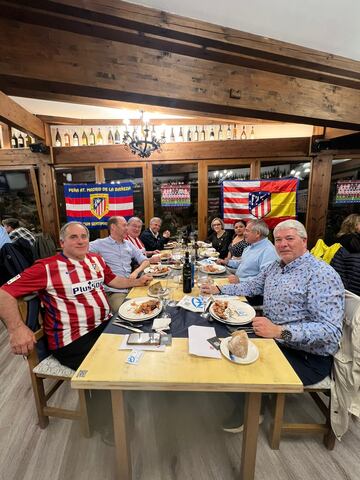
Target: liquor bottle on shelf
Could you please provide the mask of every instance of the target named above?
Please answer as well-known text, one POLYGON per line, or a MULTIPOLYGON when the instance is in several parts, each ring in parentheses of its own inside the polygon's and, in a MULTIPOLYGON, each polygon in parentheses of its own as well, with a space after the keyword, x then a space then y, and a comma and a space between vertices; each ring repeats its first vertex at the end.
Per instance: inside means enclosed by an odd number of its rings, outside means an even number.
POLYGON ((27 147, 28 148, 32 142, 32 140, 29 134, 27 134, 25 138, 25 147, 27 147))
POLYGON ((23 138, 22 133, 20 133, 18 139, 18 148, 24 148, 25 144, 24 137, 23 138))
POLYGON ((191 293, 192 287, 191 289, 192 277, 192 270, 189 257, 189 253, 187 250, 185 253, 185 261, 183 267, 183 292, 186 293, 191 293))
POLYGON ((55 142, 55 146, 57 147, 61 147, 62 145, 62 141, 61 136, 59 132, 59 131, 58 127, 56 130, 55 142))
POLYGON ((226 134, 226 138, 227 140, 231 140, 232 139, 231 128, 229 123, 228 126, 226 134))
POLYGON ((89 145, 91 146, 95 145, 95 135, 93 131, 93 129, 92 127, 90 132, 89 139, 89 145))
POLYGON ((107 141, 109 145, 115 144, 114 143, 114 139, 113 134, 111 129, 110 128, 108 135, 107 141))
POLYGON ((183 142, 184 141, 183 130, 182 132, 182 127, 180 127, 179 134, 179 141, 183 142))
POLYGON ((64 137, 64 146, 66 147, 70 147, 70 136, 68 132, 66 130, 64 137))
POLYGON ((236 124, 234 124, 233 131, 233 140, 237 140, 237 128, 236 124))
POLYGON ((88 146, 88 138, 84 129, 82 136, 82 146, 88 146))
POLYGON ((247 138, 246 132, 246 128, 244 124, 243 129, 241 135, 241 140, 246 140, 247 138))
POLYGON ((196 125, 194 133, 194 141, 199 141, 199 133, 196 125))
POLYGON ((211 127, 210 135, 209 138, 211 141, 215 140, 215 135, 213 127, 211 127))
POLYGON ((254 126, 252 126, 250 134, 250 138, 251 140, 255 139, 255 137, 254 126))
POLYGON ((79 138, 77 132, 75 131, 73 135, 73 146, 78 147, 79 145, 79 138))
POLYGON ((170 141, 173 142, 175 142, 175 136, 173 127, 171 127, 170 141))
POLYGON ((223 134, 222 125, 219 126, 218 135, 218 140, 223 140, 223 134))
POLYGON ((18 148, 18 140, 14 132, 13 133, 11 139, 11 147, 14 148, 18 148))
POLYGON ((205 129, 203 124, 202 129, 200 135, 200 139, 201 141, 205 141, 206 139, 206 134, 205 129))
POLYGON ((103 139, 100 128, 98 128, 98 132, 96 136, 96 144, 99 145, 103 145, 103 139))
POLYGON ((121 142, 121 138, 120 133, 117 127, 115 131, 115 136, 114 143, 116 144, 120 144, 121 142))
POLYGON ((192 141, 192 133, 190 128, 189 126, 187 133, 187 141, 190 142, 192 141))

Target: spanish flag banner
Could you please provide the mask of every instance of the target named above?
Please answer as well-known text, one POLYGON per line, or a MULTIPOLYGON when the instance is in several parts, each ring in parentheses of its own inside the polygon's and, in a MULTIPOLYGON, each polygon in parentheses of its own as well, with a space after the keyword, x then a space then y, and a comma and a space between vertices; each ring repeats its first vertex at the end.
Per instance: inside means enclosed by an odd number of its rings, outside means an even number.
POLYGON ((299 180, 295 178, 290 178, 286 179, 259 180, 247 181, 224 181, 222 185, 223 205, 223 215, 225 226, 227 229, 233 228, 234 221, 242 219, 248 220, 253 219, 263 219, 272 230, 282 220, 292 219, 296 219, 297 215, 296 202, 297 192, 299 180))

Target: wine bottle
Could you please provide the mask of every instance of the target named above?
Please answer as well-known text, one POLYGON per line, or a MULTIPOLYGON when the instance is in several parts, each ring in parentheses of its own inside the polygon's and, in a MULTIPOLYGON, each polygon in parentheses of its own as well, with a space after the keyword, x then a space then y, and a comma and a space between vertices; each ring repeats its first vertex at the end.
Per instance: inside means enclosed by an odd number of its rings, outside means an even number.
POLYGON ((245 126, 244 124, 243 129, 241 135, 241 140, 246 140, 247 138, 245 126))
POLYGON ((191 293, 192 288, 191 287, 192 279, 191 266, 189 257, 189 253, 190 252, 186 251, 185 256, 185 261, 183 267, 183 292, 186 293, 191 293))
POLYGON ((184 141, 183 130, 182 132, 182 127, 180 127, 179 134, 179 141, 183 141, 182 142, 184 141))
POLYGON ((83 131, 82 138, 82 146, 88 146, 88 138, 85 131, 83 131))
POLYGON ((32 142, 32 140, 29 134, 27 134, 25 138, 25 147, 29 147, 32 142))
POLYGON ((194 141, 199 141, 199 133, 196 125, 194 135, 194 141))
POLYGON ((24 148, 25 144, 24 137, 23 138, 22 133, 20 133, 18 139, 18 148, 24 148))
POLYGON ((117 127, 115 131, 115 136, 114 143, 116 144, 120 144, 121 142, 120 132, 119 131, 117 127))
POLYGON ((79 145, 79 138, 77 132, 75 131, 73 135, 73 146, 78 147, 79 145))
POLYGON ((11 144, 12 148, 18 148, 18 140, 14 132, 13 133, 11 139, 11 144))
POLYGON ((56 131, 55 142, 55 146, 57 147, 61 147, 62 145, 62 141, 61 136, 57 127, 56 131))
POLYGON ((68 132, 66 130, 64 137, 64 146, 66 147, 70 147, 70 136, 68 132))
POLYGON ((219 126, 218 135, 218 140, 223 140, 223 134, 222 125, 219 126))
POLYGON ((226 134, 226 138, 227 140, 231 140, 232 137, 231 132, 231 128, 229 123, 228 126, 226 134))
POLYGON ((91 129, 89 137, 89 145, 95 145, 95 135, 92 128, 91 129))
POLYGON ((187 141, 190 142, 192 141, 192 133, 190 128, 189 126, 187 133, 187 141))
POLYGON ((254 127, 253 125, 251 129, 250 138, 251 140, 255 139, 254 127))
POLYGON ((172 126, 171 128, 170 141, 173 142, 175 142, 175 139, 174 130, 172 126))
POLYGON ((103 145, 103 138, 99 127, 98 132, 96 136, 96 144, 99 145, 103 145))
POLYGON ((201 141, 205 141, 206 139, 206 133, 203 125, 200 135, 200 139, 201 141))
POLYGON ((215 140, 215 135, 213 127, 211 127, 210 136, 211 137, 209 137, 211 141, 214 140, 215 140))
POLYGON ((236 140, 237 138, 237 128, 236 124, 234 124, 233 133, 233 140, 236 140))
POLYGON ((112 132, 112 131, 110 128, 108 135, 108 144, 110 145, 114 144, 114 138, 112 132))

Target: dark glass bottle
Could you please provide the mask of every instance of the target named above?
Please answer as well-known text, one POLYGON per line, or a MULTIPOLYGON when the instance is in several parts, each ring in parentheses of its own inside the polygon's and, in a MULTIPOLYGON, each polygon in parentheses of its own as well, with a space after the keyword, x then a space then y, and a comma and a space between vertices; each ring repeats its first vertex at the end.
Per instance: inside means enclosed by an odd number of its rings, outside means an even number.
POLYGON ((18 148, 18 140, 15 134, 16 133, 13 133, 11 139, 11 147, 14 148, 18 148))
POLYGON ((66 130, 64 137, 64 146, 66 147, 70 147, 70 136, 68 132, 66 130))
POLYGON ((175 142, 175 136, 173 126, 171 129, 170 140, 171 142, 175 142))
POLYGON ((192 133, 190 128, 189 126, 187 133, 187 141, 190 142, 192 141, 192 133))
POLYGON ((241 135, 241 140, 246 140, 247 138, 246 132, 246 128, 244 125, 243 128, 241 135))
POLYGON ((115 133, 115 138, 114 143, 116 144, 120 144, 121 142, 120 132, 119 132, 118 128, 116 128, 115 133))
POLYGON ((77 132, 74 132, 73 137, 73 146, 78 147, 79 145, 79 138, 77 132))
POLYGON ((108 135, 108 144, 110 145, 114 144, 114 139, 113 134, 111 129, 110 128, 108 135))
POLYGON ((27 134, 25 138, 25 147, 29 147, 29 146, 32 142, 32 140, 29 134, 27 134))
POLYGON ((211 127, 210 135, 209 139, 210 137, 210 140, 213 140, 211 141, 215 140, 215 135, 213 127, 211 127))
POLYGON ((24 137, 23 138, 22 133, 20 133, 18 139, 18 148, 24 148, 25 144, 24 137))
POLYGON ((62 145, 62 141, 61 136, 58 129, 56 129, 55 144, 56 147, 61 147, 62 145))
POLYGON ((186 293, 191 293, 192 287, 191 288, 192 282, 192 270, 190 261, 189 257, 189 253, 190 252, 186 251, 185 256, 185 261, 183 267, 183 292, 186 293))
POLYGON ((200 139, 201 141, 205 141, 206 139, 206 133, 203 125, 200 135, 200 139))
POLYGON ((89 137, 89 144, 90 146, 95 145, 95 135, 92 128, 91 129, 89 137))
POLYGON ((179 134, 179 141, 183 141, 182 142, 184 141, 183 130, 182 132, 182 127, 180 127, 179 134))
POLYGON ((196 125, 194 135, 194 141, 199 141, 199 133, 196 125))

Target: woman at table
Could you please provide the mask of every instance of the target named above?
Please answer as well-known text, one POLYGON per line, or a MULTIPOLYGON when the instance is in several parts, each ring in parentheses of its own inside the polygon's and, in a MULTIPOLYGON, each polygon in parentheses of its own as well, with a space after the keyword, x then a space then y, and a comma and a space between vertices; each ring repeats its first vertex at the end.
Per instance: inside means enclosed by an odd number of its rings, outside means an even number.
POLYGON ((240 259, 244 250, 249 244, 245 241, 244 234, 245 229, 246 225, 245 221, 241 220, 237 220, 233 225, 235 233, 232 240, 229 246, 228 256, 224 259, 219 259, 216 263, 226 265, 230 259, 240 259))
POLYGON ((219 218, 214 218, 211 223, 211 228, 214 232, 207 238, 207 242, 211 242, 212 246, 219 254, 220 259, 224 259, 228 256, 229 246, 231 242, 231 237, 228 232, 225 231, 224 226, 224 222, 219 218))
POLYGON ((339 243, 350 253, 360 253, 360 214, 351 214, 346 217, 342 223, 340 230, 337 235, 339 243))

